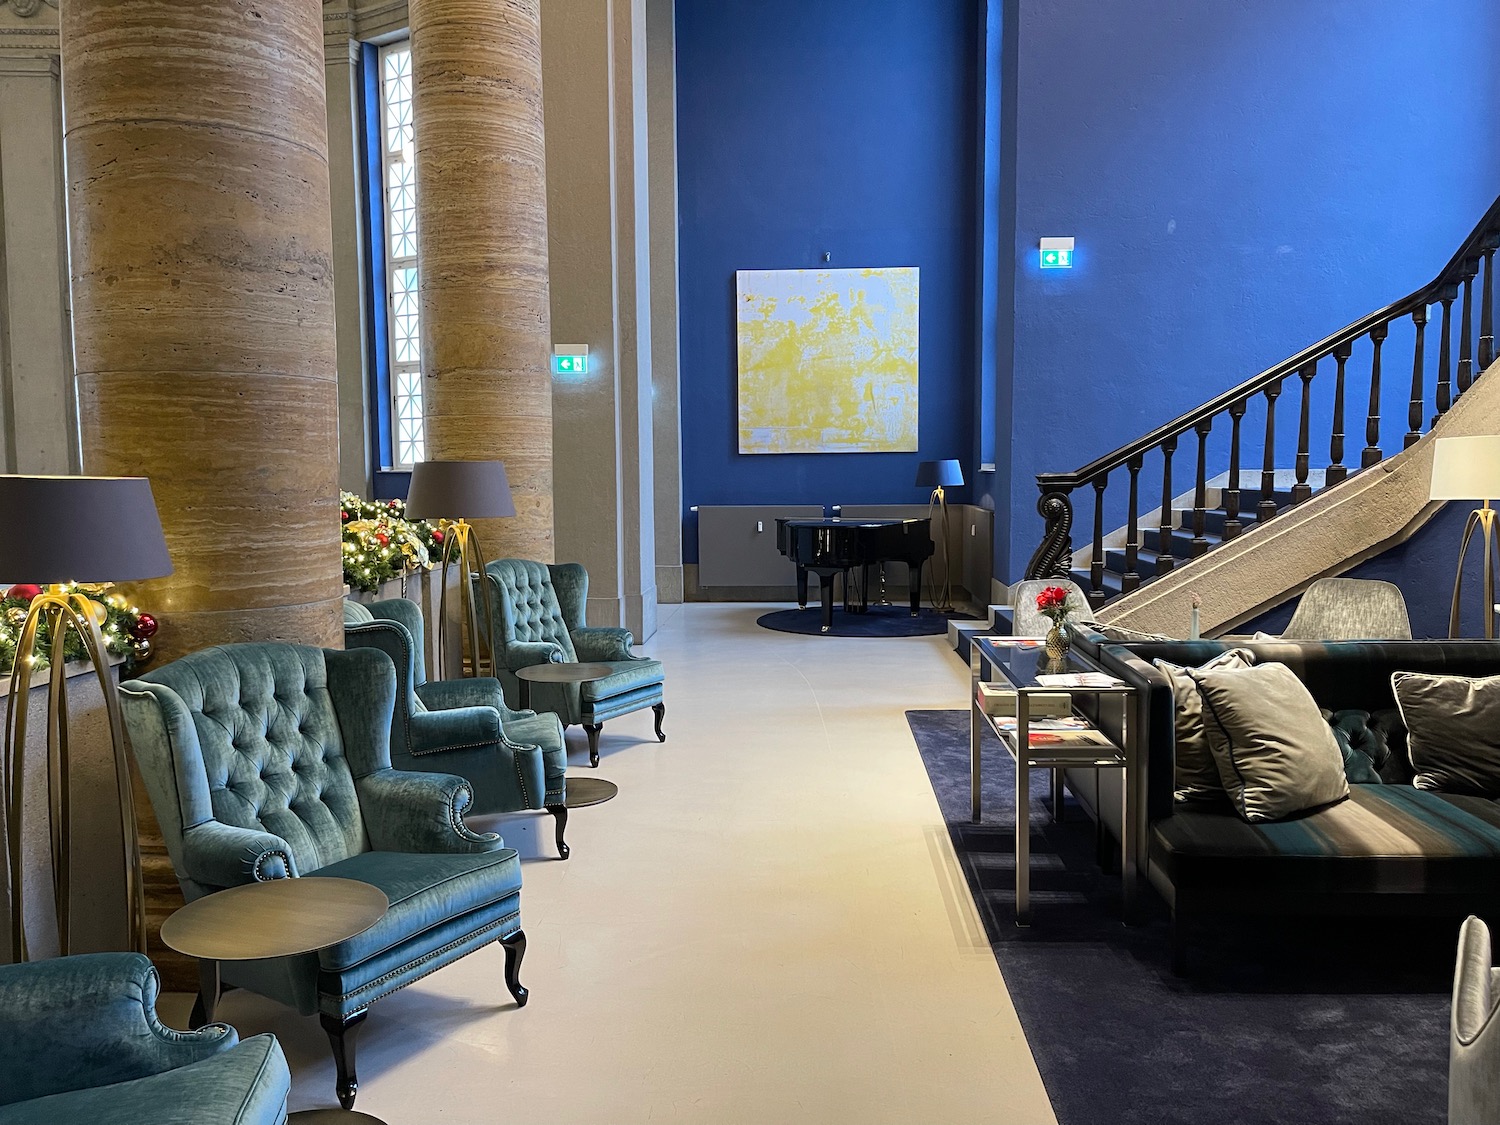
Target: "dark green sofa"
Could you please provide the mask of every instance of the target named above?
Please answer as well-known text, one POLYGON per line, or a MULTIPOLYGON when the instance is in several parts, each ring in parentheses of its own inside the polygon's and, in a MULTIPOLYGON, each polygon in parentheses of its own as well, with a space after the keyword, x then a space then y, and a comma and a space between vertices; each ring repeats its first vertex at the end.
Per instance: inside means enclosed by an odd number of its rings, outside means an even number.
MULTIPOLYGON (((1145 819, 1138 826, 1148 879, 1173 910, 1174 962, 1181 968, 1193 919, 1209 914, 1282 915, 1413 913, 1495 915, 1500 902, 1500 800, 1418 790, 1392 774, 1393 784, 1352 784, 1349 800, 1280 822, 1251 825, 1223 806, 1175 802, 1173 704, 1170 683, 1150 662, 1157 659, 1195 666, 1232 647, 1249 648, 1260 662, 1279 661, 1290 666, 1325 710, 1380 712, 1395 708, 1390 676, 1399 669, 1476 676, 1500 674, 1500 641, 1219 642, 1215 641, 1113 644, 1094 634, 1078 639, 1082 650, 1137 689, 1136 731, 1144 768, 1135 772, 1145 819)), ((1093 792, 1091 775, 1069 776, 1069 788, 1118 835, 1118 801, 1113 794, 1093 792)))

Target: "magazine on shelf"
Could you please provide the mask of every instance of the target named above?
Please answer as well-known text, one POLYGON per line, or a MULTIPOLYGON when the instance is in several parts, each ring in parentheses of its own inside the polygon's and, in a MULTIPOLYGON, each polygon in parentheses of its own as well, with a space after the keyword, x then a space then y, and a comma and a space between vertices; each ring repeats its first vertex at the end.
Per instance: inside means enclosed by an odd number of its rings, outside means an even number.
POLYGON ((1122 686, 1125 681, 1101 672, 1083 672, 1079 673, 1041 674, 1036 676, 1037 683, 1042 686, 1052 688, 1104 688, 1122 686))
MULTIPOLYGON (((1083 717, 1072 716, 1067 718, 1038 718, 1028 723, 1028 744, 1033 747, 1049 745, 1068 748, 1103 747, 1113 748, 1114 744, 1083 717)), ((1019 722, 1013 715, 993 719, 995 730, 1014 739, 1019 722)))

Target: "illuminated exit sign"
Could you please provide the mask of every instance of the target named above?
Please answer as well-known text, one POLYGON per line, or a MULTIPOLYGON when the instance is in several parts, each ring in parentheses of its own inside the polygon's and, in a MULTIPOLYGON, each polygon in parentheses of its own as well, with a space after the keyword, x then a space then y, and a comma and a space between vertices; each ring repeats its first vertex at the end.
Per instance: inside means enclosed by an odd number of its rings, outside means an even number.
POLYGON ((586 375, 589 369, 588 345, 555 345, 552 360, 553 375, 565 377, 574 377, 586 375))
POLYGON ((1042 269, 1070 269, 1073 265, 1074 246, 1075 240, 1071 237, 1045 237, 1040 240, 1040 264, 1042 269))

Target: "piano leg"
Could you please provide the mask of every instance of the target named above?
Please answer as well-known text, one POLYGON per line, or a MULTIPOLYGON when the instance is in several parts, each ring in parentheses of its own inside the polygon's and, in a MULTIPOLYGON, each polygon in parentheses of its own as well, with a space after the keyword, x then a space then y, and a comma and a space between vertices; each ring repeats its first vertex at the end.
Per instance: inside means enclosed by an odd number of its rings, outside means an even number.
POLYGON ((920 563, 914 566, 909 565, 910 605, 910 616, 915 617, 920 615, 921 588, 921 573, 922 567, 920 563))
POLYGON ((796 578, 797 588, 797 599, 799 608, 806 609, 808 600, 808 570, 804 567, 798 565, 796 578))
POLYGON ((833 609, 834 576, 830 574, 820 574, 820 587, 822 614, 821 633, 831 632, 833 609))

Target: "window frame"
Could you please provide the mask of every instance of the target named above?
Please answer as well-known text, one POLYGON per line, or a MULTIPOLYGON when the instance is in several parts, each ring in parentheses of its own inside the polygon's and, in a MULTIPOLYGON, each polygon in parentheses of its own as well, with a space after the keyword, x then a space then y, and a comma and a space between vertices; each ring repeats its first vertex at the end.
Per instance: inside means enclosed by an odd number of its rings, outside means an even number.
POLYGON ((391 470, 406 470, 425 457, 425 418, 421 367, 416 205, 417 187, 411 115, 412 72, 409 37, 380 45, 374 55, 377 130, 372 138, 378 159, 378 180, 369 186, 380 194, 383 227, 374 243, 378 256, 383 293, 385 338, 383 379, 377 380, 380 405, 388 417, 386 453, 391 470), (405 56, 404 68, 393 72, 391 59, 405 56), (406 96, 392 101, 393 86, 406 96), (404 89, 394 84, 404 77, 404 89))

